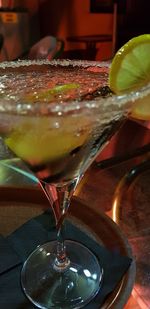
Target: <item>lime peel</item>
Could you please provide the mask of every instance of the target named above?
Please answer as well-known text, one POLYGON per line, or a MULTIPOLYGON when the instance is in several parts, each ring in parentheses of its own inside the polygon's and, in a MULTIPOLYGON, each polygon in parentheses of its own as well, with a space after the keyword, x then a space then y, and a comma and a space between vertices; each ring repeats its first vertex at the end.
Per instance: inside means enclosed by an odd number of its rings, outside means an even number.
POLYGON ((119 94, 140 88, 150 81, 150 56, 149 58, 150 52, 150 34, 145 34, 134 38, 128 41, 124 46, 119 49, 114 58, 111 65, 109 77, 109 84, 110 88, 114 93, 119 94))
POLYGON ((68 84, 58 85, 50 89, 46 89, 45 91, 38 92, 33 94, 29 94, 24 97, 24 101, 26 101, 34 103, 34 101, 41 100, 47 99, 48 100, 52 99, 54 95, 61 93, 66 92, 70 90, 76 89, 80 87, 80 85, 76 83, 70 83, 68 84))

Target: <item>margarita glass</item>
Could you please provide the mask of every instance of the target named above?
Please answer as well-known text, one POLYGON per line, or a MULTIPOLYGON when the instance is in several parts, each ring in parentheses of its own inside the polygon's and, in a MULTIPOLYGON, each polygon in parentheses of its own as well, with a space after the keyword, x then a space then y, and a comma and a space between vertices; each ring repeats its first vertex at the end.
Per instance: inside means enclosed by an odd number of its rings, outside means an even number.
MULTIPOLYGON (((99 262, 93 253, 87 248, 78 242, 72 241, 64 241, 64 221, 70 202, 73 193, 82 176, 98 154, 127 116, 130 110, 131 102, 139 98, 139 92, 132 93, 127 96, 113 96, 107 93, 103 99, 103 87, 107 85, 108 79, 109 64, 83 61, 63 61, 28 61, 8 62, 0 64, 0 133, 6 144, 16 155, 22 159, 35 174, 39 180, 40 184, 48 199, 53 210, 56 221, 57 235, 57 240, 37 247, 24 264, 21 276, 22 287, 27 297, 39 308, 80 308, 89 302, 98 292, 102 283, 103 271, 99 262)), ((144 89, 141 95, 147 95, 147 89, 144 89)))

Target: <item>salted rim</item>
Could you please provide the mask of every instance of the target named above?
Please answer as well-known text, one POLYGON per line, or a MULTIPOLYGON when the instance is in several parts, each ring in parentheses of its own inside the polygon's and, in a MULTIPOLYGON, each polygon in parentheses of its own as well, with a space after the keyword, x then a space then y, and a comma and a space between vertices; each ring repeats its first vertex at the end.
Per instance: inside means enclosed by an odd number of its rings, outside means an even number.
MULTIPOLYGON (((37 102, 33 104, 27 102, 23 103, 19 102, 12 102, 3 98, 0 102, 0 112, 20 114, 36 114, 40 113, 45 114, 60 114, 69 113, 76 110, 80 111, 84 109, 101 109, 104 113, 105 109, 110 108, 115 109, 119 111, 120 110, 128 112, 132 109, 132 105, 136 100, 141 99, 146 96, 150 94, 150 83, 145 86, 137 90, 121 95, 113 95, 109 97, 105 98, 100 97, 93 100, 89 100, 77 101, 75 100, 61 103, 55 102, 45 103, 47 102, 37 102)), ((73 67, 77 66, 85 68, 90 66, 97 67, 108 67, 109 69, 111 63, 107 61, 98 62, 94 61, 78 60, 69 60, 64 59, 60 60, 51 60, 53 61, 45 60, 26 60, 10 61, 0 62, 0 70, 7 68, 14 68, 33 65, 41 66, 44 65, 55 66, 60 65, 65 67, 70 65, 73 67)))
POLYGON ((60 59, 62 60, 59 59, 55 60, 25 60, 9 61, 5 61, 0 63, 0 68, 5 69, 5 68, 14 67, 24 66, 35 65, 59 65, 66 66, 70 65, 75 66, 81 66, 85 67, 92 66, 96 66, 103 67, 110 66, 110 62, 108 61, 101 61, 103 62, 96 61, 82 60, 78 60, 60 59))

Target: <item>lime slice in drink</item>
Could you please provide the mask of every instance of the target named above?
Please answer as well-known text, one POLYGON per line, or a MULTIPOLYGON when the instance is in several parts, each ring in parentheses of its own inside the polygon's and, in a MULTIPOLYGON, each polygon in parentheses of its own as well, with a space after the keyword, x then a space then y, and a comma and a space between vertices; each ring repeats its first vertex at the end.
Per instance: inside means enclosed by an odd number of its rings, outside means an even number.
MULTIPOLYGON (((109 84, 110 88, 114 93, 118 94, 122 94, 139 89, 144 86, 150 82, 150 34, 144 34, 134 38, 128 41, 124 46, 119 49, 114 58, 111 65, 109 77, 109 84)), ((133 109, 132 114, 134 118, 145 120, 150 120, 150 99, 149 97, 138 100, 133 109)))
POLYGON ((14 128, 10 135, 6 139, 5 137, 5 142, 10 149, 19 157, 28 162, 35 164, 41 164, 48 161, 56 161, 62 157, 69 156, 71 152, 78 148, 82 146, 88 138, 88 133, 90 129, 90 124, 88 119, 82 119, 79 115, 78 119, 70 119, 69 117, 62 121, 60 125, 60 129, 52 128, 49 117, 37 118, 35 121, 31 116, 31 118, 19 124, 19 126, 14 124, 14 128))

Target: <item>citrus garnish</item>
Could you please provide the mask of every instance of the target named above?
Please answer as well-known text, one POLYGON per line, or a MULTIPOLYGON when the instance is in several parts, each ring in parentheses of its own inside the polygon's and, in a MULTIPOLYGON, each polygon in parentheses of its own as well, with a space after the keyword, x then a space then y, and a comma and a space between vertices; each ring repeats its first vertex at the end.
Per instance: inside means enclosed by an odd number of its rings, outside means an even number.
POLYGON ((38 100, 42 100, 46 99, 48 100, 53 99, 54 96, 61 93, 67 92, 71 90, 76 89, 80 87, 80 85, 76 83, 70 83, 68 84, 57 85, 54 87, 49 89, 43 90, 32 94, 27 94, 24 98, 25 101, 32 102, 36 101, 38 98, 38 100))
POLYGON ((65 117, 65 121, 60 119, 59 122, 60 128, 53 127, 53 123, 51 124, 49 117, 45 117, 37 118, 35 122, 32 117, 25 121, 19 124, 19 126, 14 124, 14 128, 11 134, 5 139, 5 143, 17 156, 26 161, 29 162, 41 164, 48 161, 56 161, 62 157, 68 156, 76 149, 84 144, 88 138, 90 127, 90 122, 88 118, 84 117, 84 118, 80 116, 76 118, 65 117), (49 143, 46 141, 52 141, 49 143))
MULTIPOLYGON (((110 88, 114 93, 118 94, 122 94, 139 89, 150 83, 150 34, 145 34, 133 38, 127 42, 124 46, 120 48, 114 57, 111 66, 109 76, 109 84, 110 88)), ((146 97, 139 99, 133 108, 131 115, 135 118, 145 120, 150 120, 150 99, 146 97)))
POLYGON ((149 121, 150 119, 150 94, 144 97, 145 98, 140 98, 134 103, 134 107, 131 112, 131 117, 132 117, 139 120, 144 120, 149 121))

